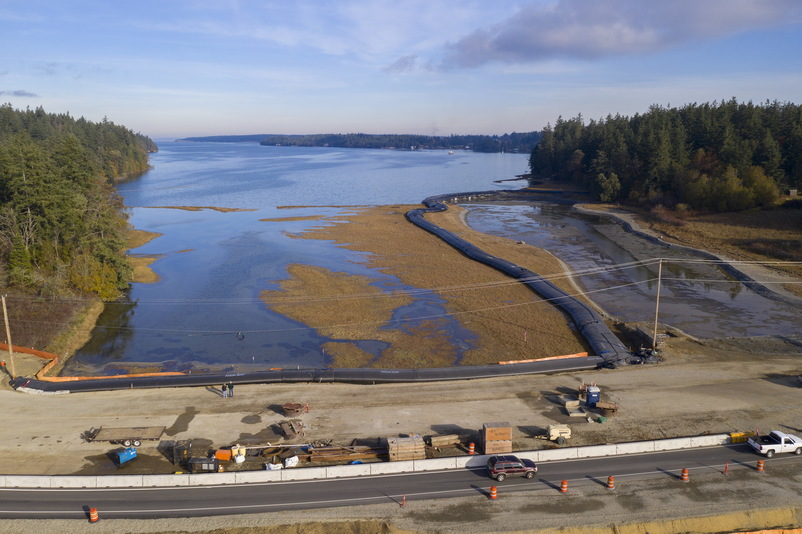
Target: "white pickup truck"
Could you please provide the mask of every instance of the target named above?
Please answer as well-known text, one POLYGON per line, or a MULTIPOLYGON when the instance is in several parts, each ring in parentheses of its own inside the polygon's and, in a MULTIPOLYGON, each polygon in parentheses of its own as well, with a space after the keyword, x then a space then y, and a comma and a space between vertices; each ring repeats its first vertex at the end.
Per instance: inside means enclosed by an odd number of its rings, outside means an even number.
POLYGON ((748 443, 755 451, 766 456, 767 458, 771 458, 775 453, 792 452, 798 455, 802 454, 802 438, 779 431, 772 431, 767 435, 749 438, 748 443))

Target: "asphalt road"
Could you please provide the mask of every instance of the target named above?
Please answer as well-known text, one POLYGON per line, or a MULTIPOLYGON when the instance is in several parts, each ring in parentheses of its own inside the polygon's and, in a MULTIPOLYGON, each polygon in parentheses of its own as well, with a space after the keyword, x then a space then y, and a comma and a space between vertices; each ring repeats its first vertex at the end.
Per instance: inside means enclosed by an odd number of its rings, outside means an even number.
MULTIPOLYGON (((97 508, 105 517, 128 518, 185 517, 237 514, 384 503, 445 498, 475 495, 488 498, 490 485, 495 485, 500 495, 507 492, 536 491, 558 492, 561 480, 567 480, 570 487, 595 484, 604 487, 610 475, 616 476, 616 484, 626 483, 626 479, 665 478, 667 485, 683 483, 679 480, 681 469, 688 468, 691 478, 696 474, 715 472, 723 473, 726 464, 729 470, 754 469, 760 456, 754 454, 745 444, 698 449, 579 460, 557 461, 539 464, 539 473, 534 479, 510 478, 500 483, 488 478, 485 469, 441 471, 436 472, 295 482, 218 486, 166 488, 88 489, 0 489, 0 518, 85 518, 89 508, 97 508)), ((781 455, 765 461, 767 470, 789 462, 801 462, 802 458, 795 455, 781 455)))

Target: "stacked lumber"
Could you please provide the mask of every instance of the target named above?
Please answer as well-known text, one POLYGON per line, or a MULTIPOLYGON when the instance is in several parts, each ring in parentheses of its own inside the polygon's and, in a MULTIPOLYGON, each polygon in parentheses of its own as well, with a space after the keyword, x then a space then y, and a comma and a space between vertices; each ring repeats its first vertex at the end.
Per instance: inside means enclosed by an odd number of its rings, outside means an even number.
POLYGON ((422 460, 426 458, 425 445, 423 438, 417 434, 413 434, 407 437, 388 438, 388 452, 390 461, 422 460))
POLYGON ((456 434, 449 434, 447 435, 434 435, 430 436, 431 447, 440 448, 450 447, 454 446, 460 442, 460 437, 456 434))
POLYGON ((506 422, 496 422, 492 423, 485 423, 481 432, 481 438, 483 449, 485 454, 493 454, 508 453, 512 452, 512 428, 510 424, 506 422))

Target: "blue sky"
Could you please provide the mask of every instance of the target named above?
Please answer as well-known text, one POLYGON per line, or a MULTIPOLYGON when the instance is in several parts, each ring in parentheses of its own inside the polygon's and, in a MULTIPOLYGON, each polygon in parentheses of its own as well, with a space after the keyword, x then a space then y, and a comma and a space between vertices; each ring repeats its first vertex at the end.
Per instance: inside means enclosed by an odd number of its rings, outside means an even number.
POLYGON ((376 0, 301 1, 241 0, 142 0, 135 2, 80 0, 0 0, 0 102, 97 120, 108 119, 155 138, 197 135, 270 133, 348 133, 494 134, 539 130, 559 116, 593 118, 642 112, 652 104, 679 106, 722 99, 800 101, 802 94, 802 0, 376 0))

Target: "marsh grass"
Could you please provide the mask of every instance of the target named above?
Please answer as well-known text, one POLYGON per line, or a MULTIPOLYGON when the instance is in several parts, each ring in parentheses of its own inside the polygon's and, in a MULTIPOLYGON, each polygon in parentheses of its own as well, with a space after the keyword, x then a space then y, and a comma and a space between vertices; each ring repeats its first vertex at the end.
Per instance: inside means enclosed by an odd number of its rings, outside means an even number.
MULTIPOLYGON (((581 338, 574 332, 565 316, 526 287, 493 269, 469 259, 434 236, 409 223, 405 217, 405 212, 417 206, 396 206, 353 208, 349 213, 325 219, 321 225, 295 237, 306 239, 333 240, 338 246, 366 253, 365 264, 381 273, 397 277, 403 284, 435 292, 444 299, 447 312, 464 327, 478 335, 475 346, 465 352, 461 364, 477 364, 569 354, 587 350, 581 338)), ((279 291, 265 291, 261 296, 272 309, 315 328, 323 334, 337 340, 326 345, 325 349, 333 364, 339 367, 367 366, 401 368, 433 367, 456 364, 458 347, 453 344, 443 322, 435 318, 413 327, 389 323, 394 310, 411 302, 411 297, 383 291, 371 285, 372 279, 332 272, 316 266, 291 266, 289 279, 281 283, 279 291), (377 340, 390 344, 377 359, 348 341, 377 340)), ((460 235, 490 253, 512 261, 543 275, 564 274, 563 264, 545 251, 471 230, 462 222, 462 208, 452 206, 446 213, 426 215, 434 222, 460 235)), ((572 293, 577 290, 566 278, 556 282, 572 293)))

